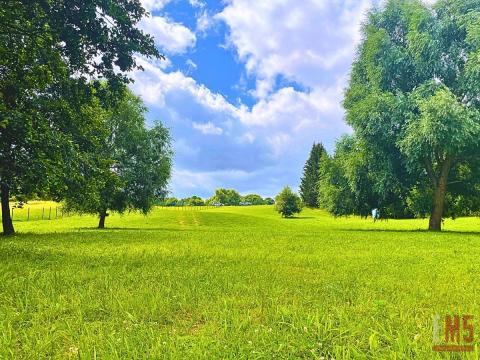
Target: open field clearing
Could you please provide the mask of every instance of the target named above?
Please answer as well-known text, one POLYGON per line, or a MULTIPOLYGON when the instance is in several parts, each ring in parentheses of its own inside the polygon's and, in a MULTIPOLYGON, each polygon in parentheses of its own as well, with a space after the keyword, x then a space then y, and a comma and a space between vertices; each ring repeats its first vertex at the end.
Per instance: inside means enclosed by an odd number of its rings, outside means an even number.
MULTIPOLYGON (((442 356, 432 352, 432 320, 435 314, 472 314, 476 325, 480 316, 479 296, 480 292, 480 218, 446 220, 444 233, 426 233, 427 220, 373 222, 356 218, 335 219, 320 211, 305 210, 299 218, 282 220, 271 207, 225 208, 203 210, 157 209, 147 217, 135 214, 108 217, 105 231, 96 230, 97 218, 88 216, 74 216, 56 220, 14 222, 20 234, 13 237, 0 239, 0 358, 80 358, 84 359, 169 358, 187 359, 238 358, 369 358, 428 359, 442 356)), ((478 348, 464 357, 478 358, 478 348)))

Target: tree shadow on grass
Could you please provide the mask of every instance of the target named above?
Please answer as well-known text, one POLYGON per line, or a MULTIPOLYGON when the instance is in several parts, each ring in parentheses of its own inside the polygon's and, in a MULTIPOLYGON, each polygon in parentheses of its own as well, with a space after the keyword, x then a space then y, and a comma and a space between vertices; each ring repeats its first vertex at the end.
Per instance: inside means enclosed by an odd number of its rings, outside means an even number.
POLYGON ((41 232, 39 233, 31 231, 17 231, 13 236, 4 236, 0 232, 0 240, 8 240, 21 239, 27 237, 34 237, 38 239, 55 236, 63 237, 66 235, 94 234, 99 235, 103 234, 108 235, 124 232, 161 232, 174 233, 198 231, 200 229, 183 229, 161 228, 140 228, 124 227, 126 228, 118 227, 108 227, 104 229, 99 229, 96 227, 84 227, 80 228, 76 228, 62 229, 57 231, 45 232, 41 232))
POLYGON ((480 231, 470 231, 448 230, 444 230, 440 232, 435 232, 424 229, 409 229, 411 230, 405 229, 406 230, 398 229, 339 229, 339 231, 354 232, 365 232, 388 233, 416 233, 440 235, 456 234, 461 235, 473 235, 480 236, 480 231))
POLYGON ((105 227, 104 229, 100 229, 96 227, 80 227, 82 228, 77 228, 74 230, 83 231, 89 231, 100 232, 100 233, 104 232, 108 232, 109 230, 120 231, 165 231, 169 232, 188 231, 192 229, 181 229, 173 228, 157 227, 149 228, 137 227, 139 228, 131 227, 105 227))

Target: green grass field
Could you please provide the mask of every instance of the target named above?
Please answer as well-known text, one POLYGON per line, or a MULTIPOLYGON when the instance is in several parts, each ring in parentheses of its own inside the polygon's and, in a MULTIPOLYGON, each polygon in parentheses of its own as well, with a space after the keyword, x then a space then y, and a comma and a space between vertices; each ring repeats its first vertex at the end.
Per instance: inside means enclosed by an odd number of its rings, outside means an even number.
POLYGON ((446 220, 444 234, 426 233, 427 220, 374 222, 357 218, 335 219, 320 211, 306 210, 296 219, 282 219, 269 207, 200 210, 158 209, 147 217, 135 214, 108 217, 106 231, 95 230, 97 219, 89 216, 76 216, 55 220, 15 221, 18 236, 0 239, 0 358, 31 359, 63 358, 102 359, 165 358, 186 359, 358 358, 383 359, 478 358, 478 349, 468 355, 432 353, 432 319, 435 314, 472 314, 480 335, 480 218, 446 220))

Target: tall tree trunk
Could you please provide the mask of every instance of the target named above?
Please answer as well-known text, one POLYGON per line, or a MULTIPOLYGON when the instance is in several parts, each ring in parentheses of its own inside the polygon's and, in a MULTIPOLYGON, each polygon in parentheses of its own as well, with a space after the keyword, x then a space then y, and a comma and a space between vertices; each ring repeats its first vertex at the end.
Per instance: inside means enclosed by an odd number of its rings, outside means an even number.
POLYGON ((5 236, 9 236, 15 234, 13 223, 10 212, 9 201, 9 187, 5 184, 1 184, 0 187, 1 197, 2 217, 3 233, 5 236))
POLYGON ((442 231, 442 221, 444 209, 446 190, 447 192, 447 183, 450 170, 453 162, 451 158, 447 158, 444 162, 438 180, 434 183, 435 187, 432 210, 429 223, 429 231, 442 231))
POLYGON ((105 211, 101 211, 99 215, 99 223, 98 228, 100 229, 104 229, 105 227, 105 220, 107 216, 107 212, 105 211))

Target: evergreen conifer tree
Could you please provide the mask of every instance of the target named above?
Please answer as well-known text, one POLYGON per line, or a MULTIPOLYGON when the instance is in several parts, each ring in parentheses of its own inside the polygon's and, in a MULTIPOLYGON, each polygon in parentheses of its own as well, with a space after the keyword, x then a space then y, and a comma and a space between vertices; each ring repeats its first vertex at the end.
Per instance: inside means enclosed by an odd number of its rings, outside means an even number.
POLYGON ((300 189, 300 195, 304 204, 308 207, 313 208, 318 208, 318 192, 319 172, 320 162, 326 151, 321 143, 314 143, 311 150, 310 155, 304 167, 303 175, 301 180, 300 189))

